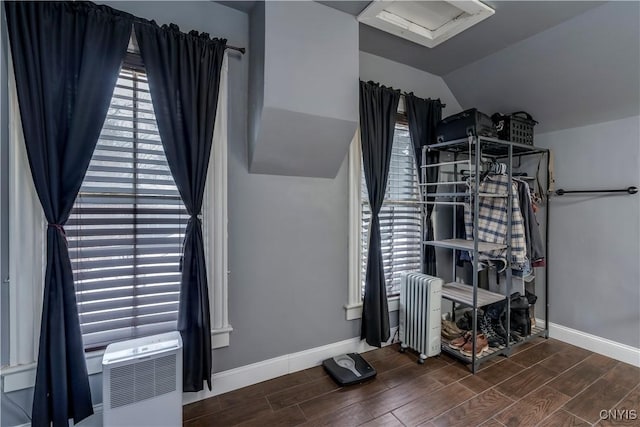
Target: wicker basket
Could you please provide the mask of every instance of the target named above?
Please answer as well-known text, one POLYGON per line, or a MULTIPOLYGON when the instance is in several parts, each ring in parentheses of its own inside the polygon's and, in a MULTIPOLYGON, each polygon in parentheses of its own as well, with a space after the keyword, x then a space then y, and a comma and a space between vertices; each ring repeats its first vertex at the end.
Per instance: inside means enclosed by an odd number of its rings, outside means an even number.
POLYGON ((492 116, 495 125, 498 132, 498 137, 501 139, 529 145, 533 145, 534 127, 537 121, 533 120, 532 116, 525 112, 521 111, 505 115, 497 113, 492 116))

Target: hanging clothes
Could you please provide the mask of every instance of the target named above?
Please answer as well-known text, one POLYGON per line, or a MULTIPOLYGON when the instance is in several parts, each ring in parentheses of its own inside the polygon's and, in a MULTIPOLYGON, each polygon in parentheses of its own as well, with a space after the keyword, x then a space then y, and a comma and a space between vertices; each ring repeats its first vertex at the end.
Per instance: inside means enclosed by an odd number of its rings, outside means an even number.
POLYGON ((526 242, 527 253, 526 254, 528 259, 531 260, 532 266, 543 266, 545 257, 544 248, 544 243, 541 236, 538 223, 535 214, 531 197, 530 188, 527 182, 514 179, 518 187, 518 196, 520 208, 524 223, 526 242))
MULTIPOLYGON (((472 189, 475 183, 470 178, 468 191, 471 196, 465 206, 465 228, 467 239, 477 237, 480 242, 507 244, 508 202, 508 197, 493 197, 479 196, 478 229, 474 231, 474 202, 472 189)), ((512 197, 511 244, 511 265, 513 269, 524 270, 528 267, 526 236, 523 217, 521 213, 517 187, 516 183, 512 181, 511 190, 512 197)), ((479 194, 508 195, 509 180, 507 175, 489 175, 480 182, 478 190, 479 194)), ((506 249, 481 252, 479 259, 485 261, 501 262, 503 266, 500 271, 507 266, 506 249)))

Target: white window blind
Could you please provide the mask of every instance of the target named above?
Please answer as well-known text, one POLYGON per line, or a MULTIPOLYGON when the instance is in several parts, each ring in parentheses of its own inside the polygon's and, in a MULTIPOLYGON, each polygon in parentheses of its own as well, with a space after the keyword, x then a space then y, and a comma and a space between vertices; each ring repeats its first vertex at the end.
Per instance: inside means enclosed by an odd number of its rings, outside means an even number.
MULTIPOLYGON (((389 174, 384 202, 379 215, 381 234, 381 245, 387 292, 388 296, 399 295, 401 274, 405 272, 420 271, 421 220, 420 205, 416 203, 420 201, 417 170, 414 158, 414 152, 407 125, 400 123, 396 123, 389 174)), ((365 179, 362 171, 361 186, 361 276, 362 280, 361 289, 363 295, 366 276, 369 232, 369 227, 371 216, 365 179)))
POLYGON ((144 69, 124 66, 120 73, 105 123, 69 220, 65 226, 76 287, 76 297, 85 348, 98 348, 112 342, 176 329, 180 278, 179 266, 183 239, 188 216, 170 172, 160 139, 144 69))

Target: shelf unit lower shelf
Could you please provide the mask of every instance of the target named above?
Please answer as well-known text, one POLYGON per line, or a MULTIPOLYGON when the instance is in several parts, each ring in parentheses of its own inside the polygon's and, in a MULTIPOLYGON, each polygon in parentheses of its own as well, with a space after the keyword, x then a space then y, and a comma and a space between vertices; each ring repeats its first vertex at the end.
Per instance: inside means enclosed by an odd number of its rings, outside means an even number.
MULTIPOLYGON (((495 347, 490 347, 488 351, 485 352, 475 360, 476 366, 494 357, 501 355, 509 356, 511 351, 521 345, 538 337, 546 337, 546 329, 538 326, 532 327, 531 335, 524 337, 516 343, 512 343, 509 347, 503 346, 495 347)), ((447 354, 467 364, 473 364, 472 357, 463 355, 459 350, 449 347, 449 342, 443 339, 441 347, 442 352, 447 354)))
MULTIPOLYGON (((455 302, 469 306, 473 306, 473 286, 456 282, 451 282, 442 286, 442 297, 455 302)), ((477 291, 477 307, 480 307, 500 301, 504 300, 506 297, 501 294, 488 291, 484 289, 478 288, 477 291)))

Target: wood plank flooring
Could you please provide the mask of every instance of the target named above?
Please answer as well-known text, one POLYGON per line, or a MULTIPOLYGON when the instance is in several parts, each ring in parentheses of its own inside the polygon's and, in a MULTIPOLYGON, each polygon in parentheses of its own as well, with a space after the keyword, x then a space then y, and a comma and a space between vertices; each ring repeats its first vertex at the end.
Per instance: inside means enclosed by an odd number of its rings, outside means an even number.
POLYGON ((597 426, 640 425, 640 369, 556 340, 537 339, 518 348, 510 358, 496 358, 484 364, 476 375, 472 375, 466 366, 446 355, 428 359, 424 365, 416 364, 417 356, 409 352, 399 354, 397 344, 363 354, 364 358, 376 368, 378 375, 374 380, 359 385, 340 388, 327 375, 321 366, 287 375, 188 405, 183 408, 184 426, 262 426, 266 427, 311 426, 366 426, 371 427, 422 426, 426 427, 465 426, 509 427, 514 426, 597 426), (600 412, 618 409, 619 419, 601 419, 600 412))

